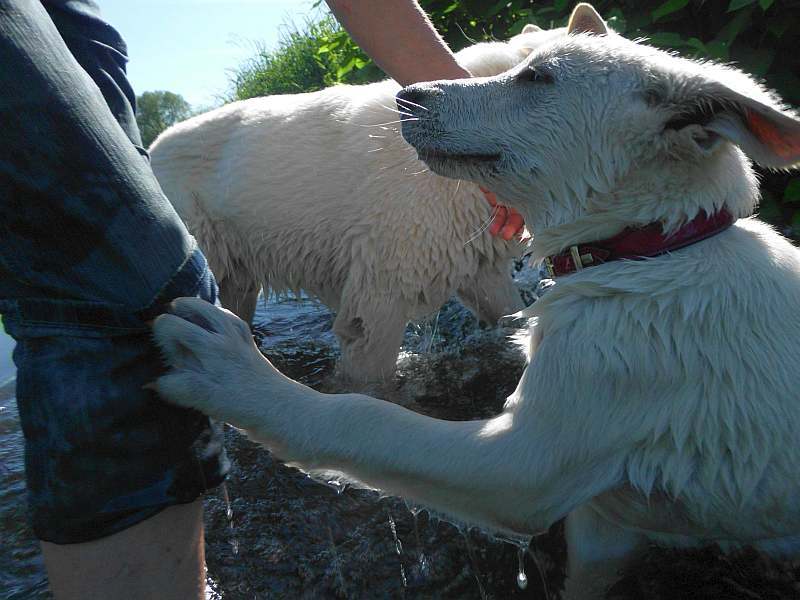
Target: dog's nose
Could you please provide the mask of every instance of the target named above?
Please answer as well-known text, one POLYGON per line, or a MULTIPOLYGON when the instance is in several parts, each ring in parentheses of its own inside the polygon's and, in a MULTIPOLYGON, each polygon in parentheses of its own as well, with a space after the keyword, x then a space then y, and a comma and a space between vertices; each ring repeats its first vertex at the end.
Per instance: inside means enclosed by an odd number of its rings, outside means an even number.
POLYGON ((396 99, 398 107, 401 111, 410 112, 416 112, 419 110, 429 110, 425 105, 426 100, 430 98, 430 90, 418 85, 411 85, 404 88, 396 95, 396 99))

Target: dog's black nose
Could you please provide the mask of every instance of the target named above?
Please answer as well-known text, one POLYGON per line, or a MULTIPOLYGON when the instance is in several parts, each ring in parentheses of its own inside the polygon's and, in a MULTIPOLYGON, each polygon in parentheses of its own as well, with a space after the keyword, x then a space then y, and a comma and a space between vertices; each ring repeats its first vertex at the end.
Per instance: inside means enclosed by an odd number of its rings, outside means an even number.
POLYGON ((398 107, 401 111, 413 113, 417 113, 421 111, 428 110, 426 104, 430 99, 432 95, 429 89, 416 84, 405 87, 396 95, 396 99, 398 107))

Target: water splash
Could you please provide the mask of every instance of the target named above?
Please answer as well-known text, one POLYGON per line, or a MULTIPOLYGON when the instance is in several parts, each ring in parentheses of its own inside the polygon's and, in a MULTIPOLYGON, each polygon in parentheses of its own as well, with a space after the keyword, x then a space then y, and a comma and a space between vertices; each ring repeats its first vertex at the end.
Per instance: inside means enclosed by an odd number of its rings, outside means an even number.
POLYGON ((465 541, 470 568, 475 578, 480 596, 482 600, 489 600, 489 597, 482 583, 480 573, 475 556, 474 550, 469 539, 469 533, 467 529, 456 526, 465 541))
POLYGON ((407 579, 404 567, 402 563, 402 543, 397 535, 396 525, 391 512, 388 512, 388 521, 395 543, 395 549, 400 560, 400 569, 402 582, 404 588, 407 587, 407 579))
POLYGON ((341 495, 347 488, 349 484, 345 481, 340 479, 331 479, 325 482, 328 487, 330 487, 336 491, 337 495, 341 495))
POLYGON ((417 562, 415 566, 414 573, 419 581, 421 582, 428 578, 431 572, 431 564, 429 558, 426 556, 419 532, 418 515, 421 508, 413 504, 406 500, 404 500, 406 506, 412 516, 413 527, 417 551, 418 551, 417 562))
POLYGON ((226 508, 226 517, 228 521, 228 525, 230 536, 230 543, 234 556, 238 555, 239 551, 239 542, 236 536, 234 521, 234 515, 228 490, 227 483, 223 482, 221 486, 222 493, 226 508))
POLYGON ((347 588, 341 568, 341 559, 335 543, 332 530, 329 524, 327 528, 328 537, 331 549, 333 565, 336 573, 336 578, 340 591, 345 597, 349 597, 347 588))
POLYGON ((516 581, 518 586, 520 590, 525 590, 528 585, 528 579, 524 569, 524 559, 526 550, 522 548, 518 548, 518 572, 516 581))

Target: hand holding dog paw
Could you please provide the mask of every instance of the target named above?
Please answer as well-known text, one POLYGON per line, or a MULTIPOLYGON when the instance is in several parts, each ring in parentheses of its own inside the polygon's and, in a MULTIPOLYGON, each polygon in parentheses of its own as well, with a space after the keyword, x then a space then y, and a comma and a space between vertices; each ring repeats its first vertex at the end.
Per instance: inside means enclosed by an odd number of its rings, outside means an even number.
POLYGON ((479 186, 480 190, 484 195, 486 200, 493 209, 493 217, 489 229, 489 233, 493 236, 500 236, 505 240, 510 240, 515 237, 521 241, 525 241, 529 238, 522 215, 514 209, 499 203, 495 194, 486 188, 479 186))
POLYGON ((253 341, 249 327, 234 314, 200 299, 187 297, 177 299, 171 303, 169 311, 155 319, 153 326, 154 339, 172 370, 148 386, 164 398, 174 403, 197 409, 211 416, 244 427, 249 408, 241 398, 248 396, 243 391, 256 375, 283 377, 262 355, 253 341))

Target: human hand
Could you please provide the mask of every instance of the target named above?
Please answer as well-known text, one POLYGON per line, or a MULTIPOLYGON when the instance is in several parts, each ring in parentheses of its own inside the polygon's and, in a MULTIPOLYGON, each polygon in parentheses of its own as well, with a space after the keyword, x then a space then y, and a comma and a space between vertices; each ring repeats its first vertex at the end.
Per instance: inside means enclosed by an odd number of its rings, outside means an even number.
POLYGON ((522 215, 514 209, 499 203, 495 194, 486 188, 479 186, 486 200, 493 209, 494 216, 489 227, 489 233, 493 236, 499 236, 508 241, 515 237, 521 241, 525 241, 529 238, 522 215))

